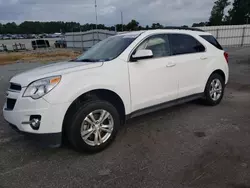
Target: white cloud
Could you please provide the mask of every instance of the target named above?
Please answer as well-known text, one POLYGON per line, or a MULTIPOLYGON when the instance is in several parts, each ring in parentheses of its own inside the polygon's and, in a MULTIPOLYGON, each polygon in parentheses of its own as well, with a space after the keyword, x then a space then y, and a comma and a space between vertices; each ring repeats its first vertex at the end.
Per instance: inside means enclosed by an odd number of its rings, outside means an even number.
MULTIPOLYGON (((185 24, 190 25, 194 22, 206 21, 209 17, 214 1, 208 0, 154 0, 112 0, 97 0, 98 6, 97 8, 98 12, 98 17, 99 23, 110 25, 120 23, 120 11, 123 11, 124 23, 128 22, 132 19, 135 19, 143 25, 149 24, 150 26, 154 22, 158 22, 165 25, 183 25, 185 24)), ((95 23, 95 17, 94 0, 5 0, 0 0, 0 22, 15 21, 19 23, 25 20, 31 20, 46 21, 50 20, 61 21, 74 21, 82 23, 95 23)))
POLYGON ((18 0, 11 0, 8 2, 12 5, 14 5, 18 3, 20 1, 18 0))
POLYGON ((112 6, 106 6, 108 7, 101 8, 99 12, 99 15, 105 15, 114 13, 116 11, 116 7, 112 6))

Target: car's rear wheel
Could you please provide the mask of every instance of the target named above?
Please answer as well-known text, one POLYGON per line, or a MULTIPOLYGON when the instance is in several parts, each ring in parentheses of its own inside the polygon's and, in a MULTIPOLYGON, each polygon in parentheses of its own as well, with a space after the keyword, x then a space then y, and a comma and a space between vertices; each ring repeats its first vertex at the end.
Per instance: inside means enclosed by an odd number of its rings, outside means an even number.
POLYGON ((208 80, 204 93, 205 97, 205 103, 208 105, 214 106, 220 103, 224 95, 225 83, 224 79, 223 78, 220 74, 215 73, 213 74, 212 74, 208 80))
POLYGON ((120 120, 119 113, 113 105, 108 102, 99 100, 94 100, 96 101, 91 101, 86 103, 75 112, 67 126, 67 132, 68 138, 71 144, 79 151, 98 152, 106 148, 114 139, 120 125, 120 120))

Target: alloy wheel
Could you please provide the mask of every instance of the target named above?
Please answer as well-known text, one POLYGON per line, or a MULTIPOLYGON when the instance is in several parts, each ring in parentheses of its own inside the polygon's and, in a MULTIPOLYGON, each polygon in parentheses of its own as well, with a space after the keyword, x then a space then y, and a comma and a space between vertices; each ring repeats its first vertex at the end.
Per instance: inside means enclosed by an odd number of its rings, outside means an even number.
POLYGON ((81 125, 81 136, 85 143, 91 146, 98 146, 106 142, 110 137, 113 131, 114 125, 114 120, 111 114, 107 111, 103 109, 100 109, 93 111, 86 116, 81 125))
POLYGON ((221 97, 222 93, 222 84, 220 80, 219 79, 215 79, 213 80, 212 81, 210 87, 210 91, 209 89, 211 99, 214 101, 216 101, 221 97))

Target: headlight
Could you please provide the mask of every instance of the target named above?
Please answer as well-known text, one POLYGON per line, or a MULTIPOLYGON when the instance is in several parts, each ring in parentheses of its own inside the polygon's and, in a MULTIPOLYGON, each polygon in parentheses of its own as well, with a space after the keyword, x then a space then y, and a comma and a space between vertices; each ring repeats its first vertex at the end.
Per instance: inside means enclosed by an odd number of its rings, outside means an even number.
POLYGON ((53 76, 55 77, 50 77, 38 80, 37 80, 33 82, 29 85, 28 86, 25 91, 23 95, 23 97, 30 97, 34 99, 36 99, 40 98, 49 92, 54 88, 55 88, 58 83, 60 82, 61 78, 61 76, 53 76))

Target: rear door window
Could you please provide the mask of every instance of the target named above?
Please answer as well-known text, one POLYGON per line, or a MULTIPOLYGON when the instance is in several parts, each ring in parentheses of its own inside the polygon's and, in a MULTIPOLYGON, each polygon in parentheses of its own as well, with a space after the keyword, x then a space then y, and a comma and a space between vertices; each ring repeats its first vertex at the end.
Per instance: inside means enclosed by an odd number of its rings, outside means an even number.
POLYGON ((193 37, 189 35, 183 34, 168 34, 170 43, 171 45, 172 51, 172 55, 178 55, 183 54, 196 53, 203 52, 205 51, 205 47, 197 40, 193 37))
POLYGON ((221 50, 223 50, 222 46, 221 46, 215 38, 211 35, 200 35, 200 37, 201 37, 211 44, 215 46, 217 48, 221 50))

